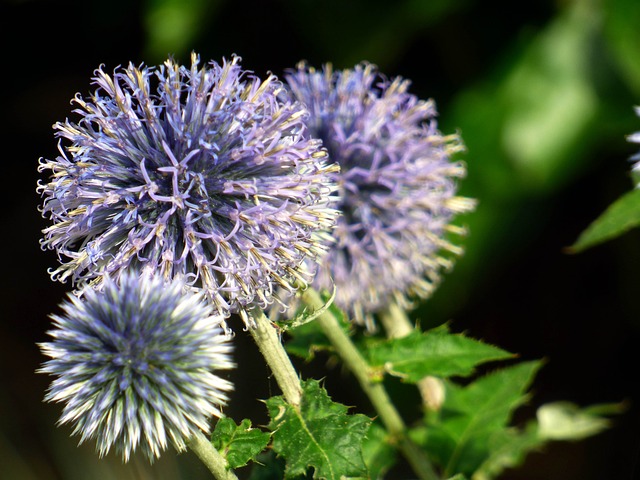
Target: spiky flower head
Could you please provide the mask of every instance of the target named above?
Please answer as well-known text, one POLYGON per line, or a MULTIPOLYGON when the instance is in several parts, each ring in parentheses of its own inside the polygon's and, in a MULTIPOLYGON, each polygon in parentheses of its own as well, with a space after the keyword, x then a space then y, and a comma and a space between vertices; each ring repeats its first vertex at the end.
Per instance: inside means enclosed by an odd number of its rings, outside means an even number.
MULTIPOLYGON (((631 157, 631 161, 634 162, 632 168, 632 172, 635 180, 636 186, 640 186, 640 152, 631 157)), ((640 131, 627 136, 627 141, 640 144, 640 131)), ((640 105, 639 107, 635 107, 635 111, 636 115, 640 116, 640 105)))
POLYGON ((320 141, 307 138, 304 122, 307 111, 288 94, 274 75, 263 81, 240 70, 239 57, 200 68, 198 56, 193 55, 190 69, 169 60, 157 68, 127 66, 110 75, 97 68, 93 82, 97 88, 87 99, 77 95, 74 100, 80 120, 54 124, 56 135, 64 141, 56 160, 41 160, 40 171, 50 171, 50 181, 38 187, 44 198, 42 211, 54 224, 44 230, 43 248, 55 249, 62 264, 51 272, 52 279, 71 280, 81 288, 88 284, 99 287, 106 274, 116 279, 126 270, 132 268, 159 273, 168 279, 183 274, 193 286, 204 290, 222 315, 240 311, 250 304, 264 307, 274 301, 274 291, 294 291, 294 285, 309 279, 305 260, 323 254, 330 237, 326 232, 334 223, 337 212, 330 207, 336 187, 329 179, 338 166, 328 164, 320 141))
POLYGON ((341 200, 338 207, 343 212, 334 232, 337 242, 325 259, 315 281, 316 288, 331 288, 332 279, 337 288, 336 302, 354 316, 357 321, 371 324, 371 315, 393 300, 407 306, 407 295, 428 296, 439 282, 441 270, 452 262, 439 253, 445 250, 460 254, 460 249, 445 239, 446 232, 452 231, 460 233, 460 229, 449 224, 455 214, 472 210, 474 201, 456 196, 457 180, 465 175, 464 164, 451 161, 451 155, 463 148, 457 135, 444 136, 437 130, 435 104, 431 101, 423 101, 408 92, 409 81, 398 78, 387 82, 372 64, 360 64, 353 69, 334 72, 329 64, 321 72, 301 64, 285 76, 291 90, 310 110, 308 125, 311 134, 322 139, 331 159, 340 164, 341 172, 335 174, 339 184, 341 200))
POLYGON ((97 450, 101 457, 114 447, 126 462, 138 446, 151 461, 160 455, 170 441, 179 451, 185 449, 185 440, 200 430, 209 431, 210 416, 220 416, 219 406, 225 403, 232 384, 211 372, 232 368, 230 336, 225 335, 220 327, 221 317, 214 315, 212 305, 199 294, 185 291, 185 283, 176 278, 167 285, 161 278, 145 275, 123 274, 118 285, 107 276, 102 291, 88 289, 81 299, 72 295, 62 306, 63 315, 51 315, 55 328, 48 332, 54 341, 40 344, 43 353, 50 358, 39 371, 55 376, 44 400, 66 403, 59 423, 74 424, 73 434, 80 434, 80 443, 93 438, 97 440, 97 450))

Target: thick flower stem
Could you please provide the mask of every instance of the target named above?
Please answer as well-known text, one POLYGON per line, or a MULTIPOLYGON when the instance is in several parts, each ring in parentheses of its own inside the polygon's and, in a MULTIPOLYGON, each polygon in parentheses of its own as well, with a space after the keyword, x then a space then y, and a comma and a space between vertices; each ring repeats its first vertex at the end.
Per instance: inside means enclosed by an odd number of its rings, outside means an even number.
POLYGON ((414 329, 414 328, 405 311, 401 308, 395 302, 391 302, 387 307, 379 316, 381 323, 382 323, 386 333, 389 338, 401 338, 410 334, 414 329))
MULTIPOLYGON (((407 428, 388 395, 382 383, 373 380, 368 363, 364 359, 351 340, 343 331, 334 315, 329 311, 323 311, 316 319, 338 354, 360 383, 361 387, 367 395, 392 439, 396 440, 400 450, 421 480, 435 480, 439 479, 425 453, 407 436, 407 428)), ((310 288, 302 294, 303 301, 315 310, 319 310, 324 304, 317 292, 310 288)))
MULTIPOLYGON (((379 318, 384 327, 388 338, 401 338, 407 336, 413 332, 415 328, 404 310, 394 302, 388 305, 387 309, 380 314, 379 318)), ((431 376, 426 376, 417 383, 417 386, 421 395, 425 409, 430 410, 439 410, 444 400, 444 393, 442 381, 435 377, 431 376)))
POLYGON ((301 390, 299 378, 282 344, 275 326, 270 321, 264 314, 262 310, 256 308, 250 313, 255 323, 255 327, 249 330, 255 342, 270 368, 287 402, 294 407, 299 407, 301 399, 301 390))
POLYGON ((228 464, 226 460, 202 433, 200 431, 188 439, 187 443, 189 447, 200 459, 212 473, 216 480, 238 480, 236 475, 228 468, 228 464))

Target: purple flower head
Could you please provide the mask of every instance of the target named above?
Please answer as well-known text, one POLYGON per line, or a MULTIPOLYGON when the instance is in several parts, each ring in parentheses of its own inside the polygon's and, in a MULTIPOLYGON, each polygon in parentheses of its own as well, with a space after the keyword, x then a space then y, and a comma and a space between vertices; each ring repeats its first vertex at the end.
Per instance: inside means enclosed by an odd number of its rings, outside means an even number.
POLYGON ((334 72, 328 64, 321 72, 302 64, 284 76, 294 94, 310 111, 308 126, 311 134, 322 139, 332 161, 339 163, 341 171, 335 174, 340 190, 341 202, 338 207, 342 214, 334 232, 337 242, 324 260, 313 285, 331 290, 332 281, 337 287, 336 302, 359 322, 372 327, 371 315, 394 300, 407 307, 407 295, 427 297, 439 282, 441 268, 450 267, 451 261, 440 254, 442 250, 460 254, 461 249, 445 240, 446 232, 462 230, 449 224, 455 214, 473 209, 474 201, 456 196, 456 180, 466 175, 464 164, 450 160, 451 154, 462 149, 458 136, 442 136, 435 125, 436 110, 433 101, 423 101, 408 93, 409 81, 399 78, 389 81, 381 78, 373 65, 361 64, 350 70, 334 72))
POLYGON ((209 431, 209 417, 222 415, 218 407, 227 401, 226 393, 233 385, 210 371, 232 368, 230 337, 223 334, 220 324, 222 317, 214 315, 213 306, 199 294, 185 291, 185 284, 178 278, 167 284, 158 276, 123 274, 120 279, 120 285, 106 276, 102 291, 88 288, 81 299, 72 296, 62 305, 63 315, 52 315, 55 329, 48 332, 54 341, 40 344, 43 353, 50 358, 39 371, 55 376, 44 400, 66 403, 59 424, 70 423, 74 425, 73 433, 81 436, 80 443, 95 437, 100 457, 114 447, 126 462, 138 446, 152 462, 165 449, 169 440, 178 450, 185 450, 185 440, 200 430, 209 431))
POLYGON ((182 274, 193 287, 202 289, 213 302, 218 312, 226 316, 254 304, 264 308, 274 300, 276 291, 294 292, 294 285, 311 277, 306 261, 325 253, 337 212, 331 206, 336 188, 329 175, 339 167, 327 164, 321 142, 307 137, 304 122, 307 111, 287 93, 282 84, 272 75, 263 82, 241 70, 238 57, 199 68, 199 58, 194 53, 190 69, 169 60, 157 68, 127 66, 108 75, 101 68, 95 71, 95 92, 85 99, 78 94, 74 100, 80 120, 54 124, 57 136, 69 143, 59 148, 61 154, 54 160, 41 160, 40 171, 50 171, 50 180, 38 187, 44 199, 42 211, 54 223, 44 230, 43 248, 55 249, 62 264, 51 272, 53 280, 70 280, 81 288, 88 284, 99 287, 106 274, 117 280, 128 268, 160 273, 166 280, 182 274))

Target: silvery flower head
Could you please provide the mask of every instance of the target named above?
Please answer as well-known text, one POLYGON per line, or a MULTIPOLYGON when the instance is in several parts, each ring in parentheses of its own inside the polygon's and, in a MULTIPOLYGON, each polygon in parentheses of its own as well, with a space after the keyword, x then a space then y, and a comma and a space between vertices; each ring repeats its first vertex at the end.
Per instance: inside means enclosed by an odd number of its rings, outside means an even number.
POLYGON ((464 164, 451 161, 451 155, 462 149, 458 136, 444 136, 437 130, 435 105, 432 101, 423 101, 408 92, 409 82, 400 78, 387 82, 371 64, 360 64, 353 69, 334 72, 329 64, 319 71, 301 64, 285 76, 291 90, 310 110, 308 125, 311 134, 322 139, 331 159, 340 165, 340 173, 335 175, 339 184, 341 201, 338 207, 342 213, 334 233, 337 239, 315 280, 315 287, 331 289, 332 280, 337 288, 336 302, 359 321, 371 327, 371 315, 393 300, 407 307, 407 296, 427 297, 439 282, 441 268, 451 267, 451 260, 442 255, 443 250, 458 254, 461 250, 445 239, 447 232, 461 233, 461 229, 450 224, 455 214, 472 210, 474 201, 456 196, 457 180, 465 175, 464 164))
POLYGON ((55 328, 48 333, 54 340, 40 344, 43 353, 50 358, 39 371, 55 376, 44 400, 66 403, 59 423, 74 425, 73 435, 80 434, 80 443, 96 438, 98 452, 102 456, 114 447, 126 462, 138 446, 152 462, 171 442, 179 451, 185 449, 185 440, 200 430, 209 431, 210 416, 221 416, 219 406, 225 403, 232 384, 211 372, 231 368, 229 336, 225 335, 220 327, 222 317, 214 315, 212 305, 199 294, 185 291, 185 283, 176 278, 168 284, 156 276, 123 274, 118 285, 107 276, 102 291, 88 289, 82 298, 72 296, 62 305, 63 315, 52 315, 55 328))
POLYGON ((307 138, 304 122, 307 110, 293 99, 273 75, 263 81, 240 70, 239 57, 200 68, 198 56, 193 55, 190 69, 169 60, 157 68, 135 68, 132 64, 109 75, 100 68, 95 73, 96 90, 87 99, 77 95, 74 100, 80 120, 54 124, 57 136, 61 138, 60 155, 54 160, 41 160, 40 171, 50 171, 50 180, 38 187, 44 198, 42 212, 54 223, 44 231, 43 248, 56 249, 61 265, 50 273, 55 280, 71 279, 79 288, 89 284, 99 287, 106 274, 116 279, 129 267, 159 273, 168 279, 183 274, 193 286, 205 290, 220 313, 243 312, 249 304, 264 307, 274 301, 275 291, 292 291, 310 277, 308 260, 324 254, 337 213, 331 206, 336 187, 329 177, 338 167, 328 164, 320 141, 307 138))
MULTIPOLYGON (((632 167, 632 172, 634 175, 636 186, 640 186, 640 152, 631 157, 631 161, 635 163, 632 167)), ((628 141, 634 143, 640 143, 640 132, 636 132, 626 137, 628 141)), ((635 107, 635 111, 638 116, 640 116, 640 107, 635 107)))

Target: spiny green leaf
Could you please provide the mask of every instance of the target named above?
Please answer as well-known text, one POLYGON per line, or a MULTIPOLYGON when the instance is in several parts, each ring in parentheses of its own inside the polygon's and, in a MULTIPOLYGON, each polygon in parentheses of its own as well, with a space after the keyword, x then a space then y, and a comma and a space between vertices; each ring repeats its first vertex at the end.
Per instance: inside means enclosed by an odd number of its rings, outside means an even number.
POLYGON ((535 361, 521 363, 492 373, 481 378, 464 387, 458 386, 450 382, 446 382, 446 399, 439 417, 430 416, 427 420, 427 426, 424 444, 435 460, 445 468, 445 474, 463 473, 469 476, 491 456, 490 441, 494 435, 500 435, 506 426, 514 409, 521 405, 527 398, 525 392, 542 362, 535 361))
POLYGON ((369 429, 363 444, 363 450, 364 460, 369 472, 370 479, 382 479, 385 472, 391 468, 395 464, 397 456, 397 450, 389 442, 388 434, 384 428, 374 422, 369 429))
POLYGON ((266 402, 271 419, 269 427, 273 432, 273 450, 286 459, 285 479, 291 479, 306 473, 310 467, 314 469, 313 479, 337 480, 344 477, 356 477, 367 476, 367 470, 363 459, 362 444, 365 435, 371 423, 370 419, 363 415, 348 415, 346 406, 333 402, 316 380, 302 382, 303 392, 299 409, 291 406, 280 396, 270 398, 266 402))
POLYGON ((251 428, 251 421, 245 418, 238 426, 231 418, 225 417, 221 417, 218 421, 212 435, 211 440, 215 448, 221 452, 226 459, 232 469, 238 468, 245 465, 258 454, 268 445, 271 434, 255 428, 251 428))
POLYGON ((568 250, 573 253, 577 253, 616 237, 640 225, 640 188, 625 194, 608 207, 606 211, 602 214, 580 235, 578 239, 568 250))
POLYGON ((390 340, 371 340, 365 343, 365 355, 371 365, 375 367, 383 367, 389 374, 400 376, 407 382, 416 383, 427 375, 446 378, 453 376, 467 376, 473 373, 475 367, 484 362, 511 358, 513 355, 497 347, 457 334, 453 334, 440 329, 426 332, 415 331, 406 337, 390 340))

